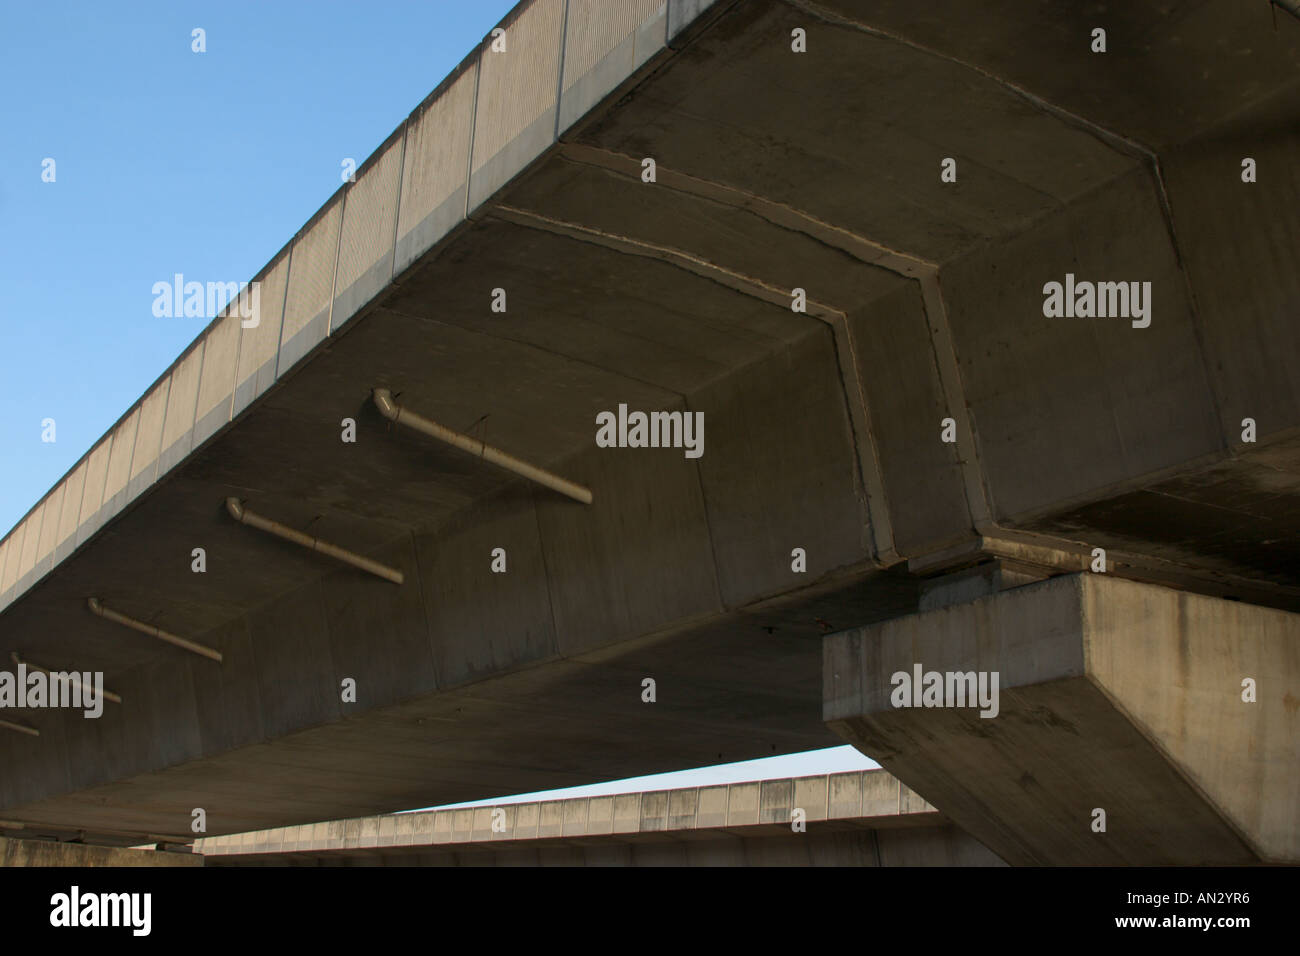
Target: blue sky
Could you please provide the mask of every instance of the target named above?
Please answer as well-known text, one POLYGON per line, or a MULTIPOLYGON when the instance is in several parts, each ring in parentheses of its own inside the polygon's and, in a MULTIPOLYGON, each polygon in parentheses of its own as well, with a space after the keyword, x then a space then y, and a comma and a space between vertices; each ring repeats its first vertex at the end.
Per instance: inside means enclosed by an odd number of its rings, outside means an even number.
MULTIPOLYGON (((343 158, 360 163, 513 6, 512 0, 388 0, 384 3, 140 0, 121 3, 44 1, 6 4, 0 33, 0 86, 5 92, 0 155, 0 536, 6 534, 177 357, 209 320, 154 317, 152 285, 178 273, 203 282, 249 281, 338 188, 343 158), (206 52, 192 51, 193 29, 205 30, 206 52), (42 420, 55 420, 55 442, 42 442, 42 420), (54 160, 54 183, 41 180, 46 158, 54 160)), ((631 790, 875 766, 846 747, 797 758, 778 758, 685 776, 639 778, 622 787, 631 790)))

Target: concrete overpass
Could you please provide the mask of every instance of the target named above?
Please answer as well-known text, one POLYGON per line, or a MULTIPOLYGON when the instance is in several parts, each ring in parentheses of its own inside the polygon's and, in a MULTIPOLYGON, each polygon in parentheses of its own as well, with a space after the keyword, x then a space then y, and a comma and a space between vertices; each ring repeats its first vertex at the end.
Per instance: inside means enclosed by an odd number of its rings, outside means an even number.
POLYGON ((477 866, 486 865, 715 866, 720 865, 1001 866, 1003 862, 883 770, 718 785, 370 817, 195 840, 194 852, 206 865, 341 866, 477 866), (796 828, 795 811, 803 813, 796 828))
POLYGON ((557 787, 831 745, 843 734, 1008 862, 1239 862, 1300 859, 1297 765, 1300 434, 1300 214, 1300 22, 1236 0, 1053 9, 1039 4, 822 0, 531 0, 447 78, 261 273, 258 324, 222 315, 0 544, 0 648, 52 669, 100 670, 119 698, 98 721, 67 712, 26 713, 0 740, 0 823, 136 839, 189 833, 194 808, 214 835, 557 787), (1001 717, 886 708, 890 675, 908 663, 1006 674, 1001 717), (598 447, 596 417, 618 409, 704 413, 704 450, 598 447), (586 505, 389 420, 375 403, 377 388, 403 410, 473 436, 593 492, 586 505), (1149 319, 1045 316, 1045 285, 1149 281, 1149 319), (255 514, 401 574, 401 585, 241 524, 255 514), (156 638, 158 630, 219 653, 220 662, 156 638), (1090 829, 1097 808, 1112 808, 1108 831, 1090 829), (1256 703, 1241 701, 1243 678, 1259 682, 1256 703))

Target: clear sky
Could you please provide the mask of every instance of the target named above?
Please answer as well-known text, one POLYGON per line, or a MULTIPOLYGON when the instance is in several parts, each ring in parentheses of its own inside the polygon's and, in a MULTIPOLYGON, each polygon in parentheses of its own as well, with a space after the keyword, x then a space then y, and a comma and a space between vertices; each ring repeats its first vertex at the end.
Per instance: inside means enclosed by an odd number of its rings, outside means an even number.
MULTIPOLYGON (((6 0, 0 25, 0 277, 0 534, 7 533, 203 330, 208 318, 155 318, 153 285, 178 273, 200 282, 248 282, 341 185, 341 162, 350 157, 360 164, 513 7, 513 0, 384 0, 375 4, 332 0, 147 0, 20 3, 6 0), (54 419, 54 442, 42 441, 44 419, 54 419), (204 30, 205 53, 193 51, 195 28, 204 30)), ((712 770, 643 778, 583 791, 641 790, 876 766, 847 747, 796 757, 774 758, 712 770)))

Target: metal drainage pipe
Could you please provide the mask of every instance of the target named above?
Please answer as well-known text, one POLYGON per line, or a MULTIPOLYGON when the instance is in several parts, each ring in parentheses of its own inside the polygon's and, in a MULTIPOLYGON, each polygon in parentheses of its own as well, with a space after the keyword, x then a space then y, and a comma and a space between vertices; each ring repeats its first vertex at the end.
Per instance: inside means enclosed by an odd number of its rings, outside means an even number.
POLYGON ((40 736, 39 730, 20 724, 4 720, 0 720, 0 727, 33 736, 40 736))
MULTIPOLYGON (((52 676, 52 672, 48 669, 29 660, 24 663, 16 652, 11 652, 10 656, 15 666, 23 665, 30 669, 52 676)), ((103 688, 101 692, 105 699, 118 704, 122 703, 121 697, 103 688)), ((71 682, 79 686, 84 686, 81 681, 78 672, 74 671, 70 673, 71 682)))
POLYGON ((126 616, 118 612, 103 606, 97 598, 92 597, 87 600, 87 607, 96 615, 124 626, 141 632, 213 660, 219 663, 223 661, 223 655, 218 651, 205 645, 180 637, 155 626, 126 616))
POLYGON ((360 569, 399 585, 404 583, 403 572, 319 539, 262 516, 246 508, 238 498, 226 497, 226 509, 234 519, 242 524, 253 527, 360 569))
POLYGON ((374 404, 385 417, 394 422, 408 427, 479 457, 529 480, 558 492, 584 504, 592 504, 593 496, 589 489, 524 461, 468 435, 455 431, 396 404, 390 391, 385 388, 374 388, 372 395, 374 404))

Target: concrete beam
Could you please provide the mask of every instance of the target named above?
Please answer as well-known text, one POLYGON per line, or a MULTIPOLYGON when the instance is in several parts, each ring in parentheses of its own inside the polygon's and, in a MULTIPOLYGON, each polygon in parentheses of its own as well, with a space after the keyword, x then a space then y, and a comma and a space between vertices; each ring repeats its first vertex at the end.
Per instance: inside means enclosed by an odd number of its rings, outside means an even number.
POLYGON ((825 717, 829 727, 879 762, 1009 862, 1020 864, 1229 864, 1300 861, 1300 708, 1300 615, 1092 574, 1059 576, 825 639, 825 717), (998 675, 1000 699, 994 717, 966 706, 899 707, 899 673, 911 676, 918 665, 925 672, 998 675))
POLYGON ((542 863, 650 865, 833 864, 846 865, 1001 865, 1001 861, 971 838, 948 824, 932 807, 884 771, 876 770, 722 785, 431 811, 320 823, 195 840, 194 850, 213 865, 522 865, 542 863))
POLYGON ((204 858, 198 854, 186 852, 163 852, 152 850, 101 846, 42 840, 25 840, 0 836, 0 867, 156 867, 173 867, 204 866, 204 858))

